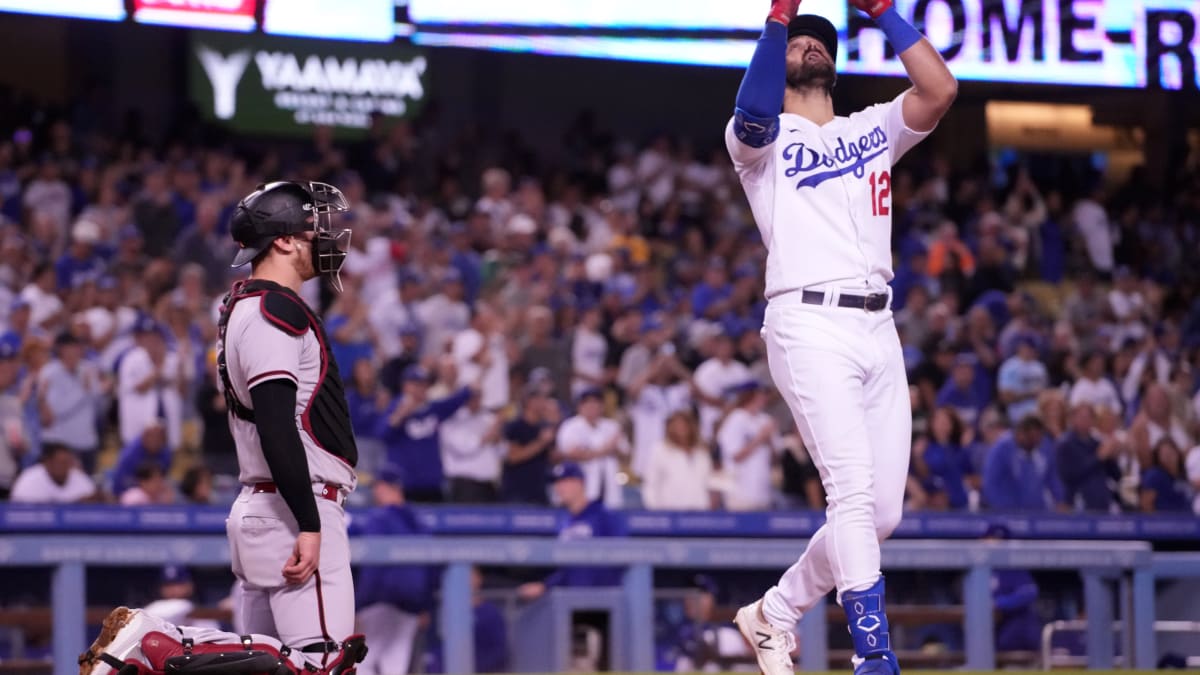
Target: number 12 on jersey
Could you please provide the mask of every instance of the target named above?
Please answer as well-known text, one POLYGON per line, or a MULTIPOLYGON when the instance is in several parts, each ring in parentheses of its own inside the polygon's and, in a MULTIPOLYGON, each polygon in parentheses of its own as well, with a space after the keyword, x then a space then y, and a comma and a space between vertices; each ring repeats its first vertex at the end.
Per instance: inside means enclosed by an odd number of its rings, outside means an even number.
POLYGON ((890 199, 891 183, 889 171, 872 172, 869 178, 869 182, 871 189, 871 204, 873 216, 886 216, 890 214, 890 199))

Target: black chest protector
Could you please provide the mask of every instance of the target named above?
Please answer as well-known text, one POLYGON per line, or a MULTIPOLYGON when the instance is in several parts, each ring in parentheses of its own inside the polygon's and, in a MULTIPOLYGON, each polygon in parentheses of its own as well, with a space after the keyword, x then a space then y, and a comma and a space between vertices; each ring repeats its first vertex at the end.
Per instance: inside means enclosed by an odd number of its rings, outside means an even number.
POLYGON ((217 367, 228 411, 236 418, 255 424, 254 410, 237 398, 228 372, 226 334, 229 319, 236 304, 245 298, 259 297, 261 313, 269 324, 287 334, 299 338, 311 329, 320 344, 320 362, 314 390, 301 415, 301 428, 324 450, 339 457, 352 466, 356 465, 358 455, 342 379, 336 362, 329 349, 329 341, 321 321, 293 291, 274 282, 252 279, 237 282, 223 299, 218 322, 217 367))

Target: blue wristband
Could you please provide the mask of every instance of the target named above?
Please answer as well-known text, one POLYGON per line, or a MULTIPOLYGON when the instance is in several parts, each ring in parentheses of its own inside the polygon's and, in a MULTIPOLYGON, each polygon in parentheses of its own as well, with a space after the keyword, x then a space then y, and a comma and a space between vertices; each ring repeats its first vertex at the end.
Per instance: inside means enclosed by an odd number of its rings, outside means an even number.
POLYGON ((901 54, 922 39, 922 34, 899 14, 894 6, 889 8, 876 19, 876 23, 894 49, 897 54, 901 54))

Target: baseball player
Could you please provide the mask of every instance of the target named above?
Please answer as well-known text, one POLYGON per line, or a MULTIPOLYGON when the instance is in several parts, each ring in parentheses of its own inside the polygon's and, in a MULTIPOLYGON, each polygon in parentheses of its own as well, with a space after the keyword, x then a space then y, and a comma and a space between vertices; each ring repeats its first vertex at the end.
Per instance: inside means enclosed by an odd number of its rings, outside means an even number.
POLYGON ((356 486, 357 452, 340 375, 321 322, 298 295, 302 282, 323 275, 340 291, 339 272, 351 232, 332 228, 332 215, 349 209, 340 190, 325 183, 276 182, 262 185, 240 202, 230 222, 230 232, 240 247, 232 267, 253 263, 250 278, 236 283, 223 302, 218 325, 217 359, 243 486, 226 523, 233 569, 243 591, 234 607, 235 623, 253 636, 181 628, 155 620, 140 610, 112 613, 97 643, 82 659, 96 666, 135 660, 153 672, 179 657, 197 664, 209 658, 232 658, 216 672, 237 673, 293 672, 350 673, 366 653, 362 636, 350 636, 354 626, 354 598, 343 500, 356 486))
POLYGON ((827 523, 815 533, 803 555, 761 599, 739 610, 736 621, 765 675, 792 674, 793 630, 801 615, 834 588, 846 613, 855 649, 854 672, 894 675, 900 671, 889 642, 878 542, 890 535, 900 520, 910 449, 910 401, 901 347, 890 309, 891 249, 891 166, 933 129, 955 99, 958 84, 932 45, 892 8, 892 0, 849 0, 871 16, 904 65, 913 85, 895 99, 844 117, 834 115, 831 95, 836 81, 837 32, 829 20, 813 15, 797 16, 800 0, 775 0, 737 95, 734 115, 726 127, 726 144, 768 251, 765 292, 768 301, 763 330, 771 376, 791 411, 828 494, 827 523))

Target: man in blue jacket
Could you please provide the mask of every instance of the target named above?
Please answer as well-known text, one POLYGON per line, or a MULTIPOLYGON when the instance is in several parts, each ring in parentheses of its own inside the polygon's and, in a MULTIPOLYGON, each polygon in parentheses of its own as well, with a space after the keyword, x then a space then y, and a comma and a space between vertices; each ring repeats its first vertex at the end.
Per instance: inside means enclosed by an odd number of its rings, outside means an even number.
MULTIPOLYGON (((436 570, 421 565, 389 566, 371 565, 362 567, 354 587, 356 592, 357 624, 372 646, 366 658, 358 667, 358 675, 404 675, 409 672, 419 631, 428 621, 428 614, 433 605, 433 593, 437 582, 436 570)), ((351 531, 356 534, 381 535, 422 535, 426 533, 406 503, 403 470, 393 465, 384 465, 372 486, 375 508, 369 512, 361 523, 353 523, 351 531)))
MULTIPOLYGON (((567 520, 560 530, 558 538, 565 541, 586 539, 596 537, 617 537, 626 535, 623 523, 604 507, 602 500, 589 501, 586 494, 582 468, 574 462, 563 462, 552 469, 553 490, 559 504, 568 511, 567 520)), ((540 597, 547 589, 558 586, 569 587, 590 587, 615 586, 621 584, 621 569, 602 567, 565 567, 551 574, 543 582, 531 582, 518 587, 518 595, 524 599, 530 600, 540 597)))
MULTIPOLYGON (((1042 625, 1042 621, 1036 607, 1039 589, 1031 573, 1022 569, 998 569, 992 572, 991 584, 994 607, 998 615, 995 628, 995 650, 1000 651, 1035 651, 1039 648, 1042 625)), ((1000 523, 989 526, 983 537, 985 541, 1007 540, 1010 536, 1008 528, 1000 523)))
POLYGON ((428 397, 428 387, 433 378, 429 371, 418 365, 412 365, 403 374, 403 392, 380 419, 377 436, 385 443, 387 460, 403 471, 405 477, 404 490, 412 502, 441 502, 444 498, 444 478, 440 453, 440 426, 470 399, 472 388, 464 387, 448 397, 431 401, 428 397))
MULTIPOLYGON (((623 523, 604 507, 602 499, 588 501, 582 468, 574 462, 563 462, 552 469, 553 491, 557 502, 567 510, 567 519, 559 531, 559 539, 566 541, 581 540, 596 537, 617 537, 626 535, 623 523)), ((622 569, 606 567, 565 567, 554 572, 540 582, 529 582, 518 587, 517 592, 522 599, 531 600, 541 597, 549 589, 555 587, 596 587, 615 586, 621 583, 622 569)), ((585 626, 607 637, 610 629, 609 617, 603 612, 580 612, 575 614, 575 627, 585 626)), ((608 665, 608 656, 602 647, 597 670, 605 671, 608 665)), ((603 639, 600 644, 607 644, 609 640, 603 639)))
POLYGON ((992 510, 1048 511, 1064 505, 1064 492, 1056 466, 1053 443, 1046 434, 1041 419, 1031 415, 1020 420, 1011 433, 1001 437, 989 451, 985 460, 982 478, 984 503, 992 510))

